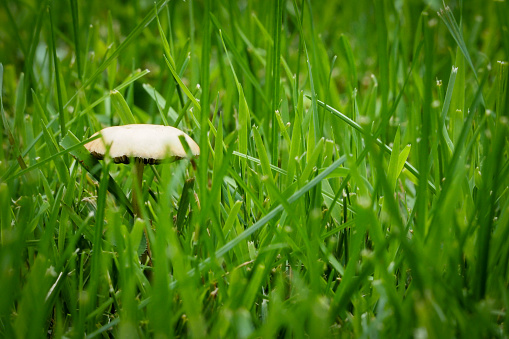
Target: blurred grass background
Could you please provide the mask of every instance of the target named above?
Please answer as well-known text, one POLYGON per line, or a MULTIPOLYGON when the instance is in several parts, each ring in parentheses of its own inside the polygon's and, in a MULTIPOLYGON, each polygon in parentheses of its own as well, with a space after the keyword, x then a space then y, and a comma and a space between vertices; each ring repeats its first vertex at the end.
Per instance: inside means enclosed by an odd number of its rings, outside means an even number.
POLYGON ((509 5, 506 1, 322 1, 300 0, 248 1, 221 0, 99 1, 4 0, 0 4, 0 89, 2 124, 0 159, 0 336, 8 338, 73 337, 289 337, 508 337, 509 211, 508 107, 509 5), (132 122, 170 125, 182 129, 200 144, 201 154, 194 167, 187 160, 145 169, 142 218, 134 220, 129 198, 133 179, 131 166, 93 160, 83 148, 86 139, 101 128, 132 122), (147 256, 144 229, 148 230, 151 258, 147 256))

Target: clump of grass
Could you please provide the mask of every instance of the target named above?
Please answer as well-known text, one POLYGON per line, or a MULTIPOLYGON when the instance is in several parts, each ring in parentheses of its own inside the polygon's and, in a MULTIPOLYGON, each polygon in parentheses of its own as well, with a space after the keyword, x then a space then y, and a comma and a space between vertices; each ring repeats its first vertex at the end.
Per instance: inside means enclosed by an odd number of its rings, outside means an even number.
POLYGON ((433 2, 346 2, 273 1, 269 7, 265 2, 205 1, 109 2, 71 0, 67 2, 4 1, 0 5, 0 106, 3 128, 0 137, 0 336, 5 337, 183 337, 507 337, 509 237, 508 80, 509 35, 507 25, 508 3, 451 2, 450 7, 433 2), (185 161, 144 171, 142 219, 132 218, 130 167, 94 161, 82 146, 95 131, 127 121, 171 125, 182 129, 199 143, 202 153, 195 167, 185 161), (145 258, 145 228, 153 260, 145 258))

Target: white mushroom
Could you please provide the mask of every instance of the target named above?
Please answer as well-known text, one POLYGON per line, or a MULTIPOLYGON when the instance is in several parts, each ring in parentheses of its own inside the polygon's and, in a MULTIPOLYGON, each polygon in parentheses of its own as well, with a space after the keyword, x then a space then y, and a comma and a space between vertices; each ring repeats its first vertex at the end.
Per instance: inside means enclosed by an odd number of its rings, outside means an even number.
POLYGON ((99 159, 103 159, 109 149, 108 155, 117 163, 129 163, 132 158, 135 163, 134 170, 136 179, 135 183, 138 187, 133 187, 132 198, 133 211, 136 216, 140 216, 140 210, 136 193, 141 192, 141 187, 143 176, 144 164, 156 164, 166 161, 173 161, 185 158, 187 154, 180 140, 182 135, 189 147, 192 155, 196 156, 200 154, 200 149, 194 140, 182 131, 174 127, 168 126, 145 124, 134 124, 130 125, 116 126, 106 128, 95 134, 100 134, 101 138, 96 139, 84 145, 90 153, 95 157, 99 159))
POLYGON ((128 125, 108 127, 95 134, 101 133, 102 137, 88 143, 84 146, 97 158, 102 159, 106 152, 106 144, 109 148, 109 156, 114 159, 115 163, 130 163, 130 158, 139 159, 145 164, 150 164, 159 163, 164 160, 177 160, 186 157, 186 152, 179 139, 182 134, 191 150, 192 154, 196 156, 200 154, 200 150, 195 141, 182 131, 174 127, 168 126, 145 124, 134 124, 128 125))

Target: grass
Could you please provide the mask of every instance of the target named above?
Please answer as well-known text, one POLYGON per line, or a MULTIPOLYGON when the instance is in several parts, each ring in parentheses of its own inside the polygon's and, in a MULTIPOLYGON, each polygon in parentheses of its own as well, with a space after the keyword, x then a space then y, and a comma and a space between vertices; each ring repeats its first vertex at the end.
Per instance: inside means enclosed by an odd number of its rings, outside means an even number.
POLYGON ((509 4, 505 1, 412 1, 304 1, 157 1, 25 1, 3 1, 0 5, 0 105, 3 129, 0 137, 0 337, 234 337, 245 338, 260 337, 509 337, 509 174, 508 115, 509 4), (132 167, 93 159, 83 147, 92 134, 104 127, 132 122, 177 126, 199 142, 201 154, 193 167, 188 160, 145 169, 140 219, 133 220, 131 203, 132 167), (146 257, 145 228, 153 258, 146 257))

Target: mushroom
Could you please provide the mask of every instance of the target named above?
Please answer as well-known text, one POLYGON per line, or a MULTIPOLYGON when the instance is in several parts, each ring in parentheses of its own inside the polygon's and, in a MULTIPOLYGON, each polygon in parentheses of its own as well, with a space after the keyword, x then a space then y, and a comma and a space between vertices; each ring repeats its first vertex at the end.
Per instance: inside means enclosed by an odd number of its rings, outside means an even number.
POLYGON ((123 163, 128 164, 133 158, 135 179, 133 183, 132 198, 133 214, 139 217, 141 213, 140 207, 138 204, 137 192, 141 193, 143 174, 145 164, 157 164, 163 162, 169 162, 179 160, 187 157, 187 153, 182 144, 181 138, 186 140, 191 152, 195 156, 200 155, 200 149, 194 140, 182 131, 174 127, 148 124, 133 124, 129 125, 116 126, 103 129, 94 135, 100 134, 102 137, 85 144, 86 149, 95 157, 102 160, 109 149, 108 153, 115 163, 123 163))

